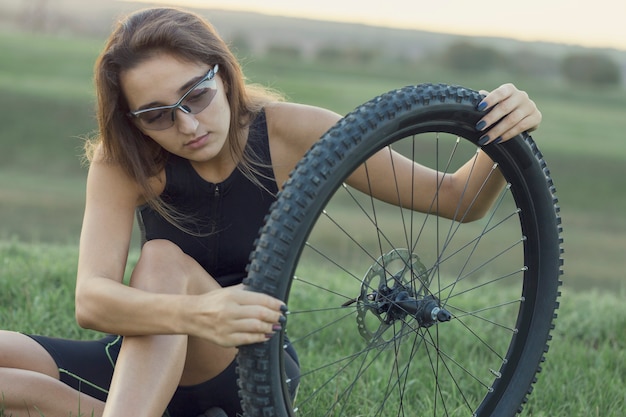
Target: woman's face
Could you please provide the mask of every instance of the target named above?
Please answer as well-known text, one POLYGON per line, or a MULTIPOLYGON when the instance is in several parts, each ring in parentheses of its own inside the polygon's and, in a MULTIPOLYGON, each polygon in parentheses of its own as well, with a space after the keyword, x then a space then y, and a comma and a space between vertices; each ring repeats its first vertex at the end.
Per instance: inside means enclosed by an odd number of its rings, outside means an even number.
POLYGON ((230 156, 226 145, 230 122, 230 110, 219 72, 212 77, 209 71, 214 67, 203 63, 190 63, 168 54, 158 54, 120 75, 121 84, 131 112, 175 104, 186 94, 188 94, 178 108, 161 110, 136 115, 144 119, 135 121, 139 129, 168 151, 172 153, 195 162, 205 162, 230 156), (212 96, 213 98, 207 106, 195 114, 194 103, 212 96), (202 85, 193 88, 208 75, 202 85), (192 113, 187 113, 180 108, 191 109, 192 113), (174 120, 170 127, 172 114, 174 111, 174 120))

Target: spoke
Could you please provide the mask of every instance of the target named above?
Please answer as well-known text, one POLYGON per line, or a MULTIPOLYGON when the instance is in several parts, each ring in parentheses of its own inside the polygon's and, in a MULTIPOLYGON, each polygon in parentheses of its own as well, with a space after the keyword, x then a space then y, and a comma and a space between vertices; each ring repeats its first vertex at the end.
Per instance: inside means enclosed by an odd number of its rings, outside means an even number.
MULTIPOLYGON (((364 253, 368 255, 374 262, 378 259, 369 253, 370 252, 347 231, 343 227, 339 225, 338 221, 331 217, 329 213, 324 209, 323 213, 327 219, 328 219, 351 241, 364 253)), ((378 227, 376 224, 375 226, 377 229, 378 227)))
MULTIPOLYGON (((333 223, 342 233, 360 249, 362 253, 366 254, 374 263, 379 265, 382 269, 386 271, 388 275, 393 275, 387 269, 385 265, 378 262, 378 258, 373 255, 344 228, 340 226, 338 221, 331 216, 325 209, 323 213, 327 219, 333 223)), ((357 276, 327 254, 323 250, 318 248, 310 242, 306 242, 306 246, 329 262, 355 279, 360 282, 363 278, 357 276)), ((380 255, 384 254, 380 238, 382 237, 389 246, 393 247, 395 246, 391 240, 382 232, 376 223, 374 223, 375 219, 372 219, 356 199, 355 202, 360 207, 362 212, 372 223, 376 229, 379 240, 379 245, 380 255)), ((347 187, 345 189, 348 194, 352 196, 352 194, 347 187)), ((404 261, 406 267, 411 267, 410 263, 404 261)))
POLYGON ((324 330, 336 324, 350 316, 352 316, 356 311, 349 311, 348 313, 334 320, 327 323, 322 326, 315 329, 293 340, 291 340, 291 344, 294 345, 302 340, 312 336, 313 335, 319 333, 324 330))
POLYGON ((448 295, 445 299, 441 298, 442 305, 446 305, 448 300, 452 297, 455 286, 460 282, 466 279, 487 266, 504 254, 510 251, 517 246, 522 243, 526 239, 520 239, 520 240, 512 244, 490 258, 486 260, 468 272, 464 275, 460 275, 451 284, 446 287, 440 289, 439 294, 440 294, 444 291, 449 289, 448 295))
MULTIPOLYGON (((353 278, 359 281, 361 278, 357 276, 334 260, 334 259, 327 255, 320 249, 313 245, 307 241, 304 245, 319 255, 342 271, 349 275, 353 278)), ((365 250, 363 251, 368 253, 365 250)))
MULTIPOLYGON (((372 192, 369 171, 367 161, 364 165, 365 166, 367 182, 369 189, 369 200, 371 205, 373 218, 373 223, 375 226, 377 233, 377 239, 379 247, 379 253, 383 253, 381 238, 381 232, 379 226, 378 228, 378 223, 376 215, 376 207, 373 195, 374 195, 373 190, 372 192)), ((384 269, 384 264, 383 267, 384 269)))
POLYGON ((447 306, 451 309, 458 310, 464 314, 455 314, 453 318, 460 319, 469 316, 491 324, 514 333, 516 330, 515 328, 499 323, 495 321, 482 316, 478 314, 484 312, 505 307, 512 305, 521 303, 524 300, 520 299, 516 299, 508 302, 506 302, 476 310, 471 311, 467 311, 463 309, 452 306, 447 306))
POLYGON ((498 352, 487 342, 466 324, 461 318, 457 318, 457 321, 461 324, 462 328, 466 329, 469 333, 475 337, 481 344, 481 345, 485 347, 495 355, 501 360, 503 361, 504 360, 504 356, 502 356, 502 354, 498 352))
MULTIPOLYGON (((428 334, 431 340, 431 346, 435 349, 437 361, 436 369, 432 369, 435 373, 436 389, 439 395, 446 416, 449 415, 446 404, 445 397, 440 387, 439 363, 441 363, 445 369, 446 373, 450 378, 457 389, 469 411, 471 411, 471 406, 466 396, 457 379, 454 375, 451 368, 448 365, 448 360, 464 372, 481 384, 483 383, 479 380, 470 372, 449 356, 444 354, 444 352, 440 350, 438 340, 436 343, 432 338, 431 332, 427 331, 426 333, 428 334)), ((436 406, 435 408, 435 415, 436 413, 436 406)), ((428 356, 431 357, 429 352, 428 356)))
MULTIPOLYGON (((391 162, 393 175, 394 183, 396 190, 396 194, 398 201, 398 208, 400 217, 404 232, 404 236, 406 240, 406 246, 407 248, 411 247, 406 231, 407 229, 405 217, 403 207, 403 202, 401 196, 394 158, 394 154, 392 150, 391 146, 387 147, 389 151, 389 157, 391 162)), ((414 164, 412 164, 412 173, 414 172, 414 164)), ((414 180, 414 176, 412 175, 412 185, 414 180)), ((411 201, 413 198, 413 193, 411 193, 411 201)), ((413 207, 412 205, 408 207, 413 207)))
MULTIPOLYGON (((354 381, 350 383, 346 389, 338 396, 345 397, 352 391, 356 382, 363 374, 376 360, 385 350, 370 345, 368 348, 349 356, 336 361, 332 364, 329 364, 311 371, 310 371, 302 375, 309 375, 319 370, 347 360, 348 362, 346 363, 339 369, 327 378, 320 386, 316 387, 314 391, 318 393, 357 359, 361 356, 364 355, 363 359, 359 365, 357 375, 354 376, 354 381), (370 353, 370 352, 378 350, 374 356, 366 366, 366 362, 370 353)), ((311 400, 314 396, 310 396, 302 401, 303 404, 311 400)))
MULTIPOLYGON (((349 302, 352 298, 336 291, 334 291, 328 288, 313 282, 309 279, 304 279, 298 276, 293 275, 293 280, 307 285, 308 286, 318 289, 326 293, 330 294, 335 295, 349 302)), ((334 307, 331 309, 341 309, 346 307, 334 307)), ((290 311, 290 314, 294 314, 297 312, 290 311)), ((350 274, 355 278, 357 278, 354 275, 350 274)), ((309 311, 314 311, 312 310, 306 310, 309 311)))
POLYGON ((518 270, 511 273, 507 274, 501 276, 474 286, 466 289, 467 290, 456 292, 447 299, 449 300, 459 296, 478 289, 494 283, 502 280, 516 276, 520 273, 524 273, 528 268, 527 267, 523 267, 518 270))
MULTIPOLYGON (((418 331, 411 331, 414 335, 413 343, 411 343, 411 351, 409 357, 405 362, 404 368, 401 373, 398 364, 398 358, 400 351, 400 342, 404 336, 402 335, 394 339, 394 365, 390 374, 386 392, 379 408, 379 412, 383 411, 388 399, 392 394, 395 388, 397 387, 400 398, 399 410, 404 416, 404 394, 409 374, 409 369, 417 351, 417 347, 421 345, 421 340, 422 338, 418 331), (391 383, 394 371, 396 372, 397 378, 393 385, 391 383)), ((406 322, 402 324, 401 334, 404 330, 406 322)))
MULTIPOLYGON (((364 207, 348 186, 344 183, 342 186, 343 191, 348 195, 360 211, 371 224, 374 228, 377 235, 379 250, 382 255, 384 252, 382 245, 383 241, 391 247, 397 246, 379 226, 376 217, 376 209, 374 199, 370 197, 370 199, 372 206, 371 210, 373 214, 369 214, 368 209, 364 207)), ((331 218, 331 216, 326 210, 324 214, 329 220, 339 227, 336 219, 331 218)), ((352 237, 348 232, 340 228, 352 241, 356 243, 352 237)), ((367 250, 357 243, 357 246, 364 251, 363 252, 367 253, 367 250)), ((411 247, 410 243, 407 240, 406 245, 407 249, 411 247)), ((379 265, 384 269, 385 269, 385 265, 379 265)), ((373 256, 368 254, 370 258, 374 258, 373 256)), ((407 268, 410 265, 406 264, 407 268)), ((405 238, 406 236, 406 230, 405 232, 405 238)), ((337 264, 333 260, 333 263, 337 264)), ((403 211, 400 207, 401 212, 403 211)))
MULTIPOLYGON (((501 192, 498 200, 487 221, 484 226, 482 231, 476 238, 472 240, 473 247, 469 255, 467 256, 465 264, 459 273, 460 276, 469 262, 470 258, 471 258, 483 237, 487 234, 487 231, 492 230, 496 227, 495 226, 491 228, 489 227, 494 218, 496 213, 504 200, 506 193, 505 191, 501 192)), ((439 271, 439 266, 442 262, 443 255, 445 251, 451 242, 451 238, 454 234, 451 235, 449 234, 445 242, 444 247, 439 250, 439 244, 438 247, 438 251, 439 255, 436 263, 434 267, 439 271)), ((453 284, 449 295, 452 293, 453 289, 456 284, 453 284)), ((459 223, 456 230, 459 230, 460 225, 459 223)))
POLYGON ((472 239, 464 244, 452 253, 448 254, 446 258, 441 258, 438 264, 440 265, 451 259, 453 257, 469 247, 488 234, 493 231, 499 226, 503 224, 508 220, 511 219, 519 213, 519 209, 506 217, 502 219, 491 227, 486 229, 477 236, 472 239))

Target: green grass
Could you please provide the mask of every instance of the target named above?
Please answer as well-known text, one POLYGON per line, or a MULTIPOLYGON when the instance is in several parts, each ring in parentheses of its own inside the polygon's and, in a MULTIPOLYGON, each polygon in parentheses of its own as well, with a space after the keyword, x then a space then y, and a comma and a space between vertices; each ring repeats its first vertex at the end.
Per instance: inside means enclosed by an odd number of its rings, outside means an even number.
POLYGON ((81 329, 77 326, 74 317, 74 292, 78 254, 76 245, 46 244, 25 244, 15 241, 0 241, 0 307, 0 321, 3 329, 18 330, 22 332, 85 339, 94 338, 100 336, 94 332, 81 329))
MULTIPOLYGON (((577 292, 565 288, 547 360, 526 406, 524 415, 536 417, 619 416, 626 412, 626 377, 623 366, 626 360, 626 305, 623 301, 626 296, 626 290, 613 294, 599 291, 577 292)), ((0 243, 0 304, 0 320, 3 328, 67 337, 87 339, 98 337, 97 333, 78 328, 74 320, 73 301, 74 279, 76 271, 77 251, 75 245, 61 245, 31 244, 7 241, 0 243)), ((461 337, 456 348, 460 351, 469 351, 473 348, 461 337)), ((332 348, 351 341, 338 339, 328 341, 327 346, 332 348)))
MULTIPOLYGON (((381 337, 363 338, 357 327, 355 304, 338 308, 346 299, 359 295, 361 282, 330 267, 321 267, 322 262, 315 262, 313 267, 301 267, 297 273, 298 278, 291 290, 288 334, 293 345, 299 352, 302 375, 299 399, 302 403, 302 416, 316 416, 315 410, 326 410, 351 386, 354 396, 342 402, 341 414, 336 410, 331 415, 361 416, 378 415, 375 411, 386 399, 388 411, 400 403, 398 386, 387 392, 386 387, 400 378, 404 397, 403 410, 406 415, 431 415, 424 410, 433 410, 435 399, 440 408, 437 415, 441 415, 441 398, 434 394, 435 381, 433 368, 439 366, 437 383, 449 407, 459 407, 459 414, 449 410, 451 415, 467 415, 460 393, 474 406, 484 395, 485 388, 494 378, 488 368, 499 369, 502 359, 492 352, 504 352, 511 335, 508 325, 516 315, 517 305, 513 303, 484 311, 479 321, 467 316, 428 330, 415 328, 415 323, 410 320, 404 328, 399 320, 387 329, 369 309, 363 316, 366 333, 372 337, 381 329, 386 329, 381 337), (436 340, 441 353, 440 358, 429 342, 436 340), (316 285, 321 285, 325 291, 317 291, 316 285), (421 335, 428 342, 422 343, 421 335)), ((497 303, 518 298, 512 281, 505 288, 474 291, 455 297, 451 303, 457 311, 475 311, 493 305, 497 293, 497 303)), ((385 262, 386 268, 396 272, 390 262, 385 262)), ((368 281, 374 288, 378 288, 379 281, 368 281)), ((434 290, 437 286, 436 282, 429 287, 434 290)), ((400 270, 405 263, 399 263, 400 270)))
MULTIPOLYGON (((343 114, 380 93, 409 84, 425 82, 444 82, 489 89, 510 80, 529 92, 544 114, 543 126, 534 135, 551 169, 562 208, 567 261, 565 283, 579 289, 600 288, 615 292, 621 288, 624 278, 622 249, 626 246, 626 193, 622 193, 626 146, 623 141, 624 124, 623 111, 626 106, 624 89, 606 90, 563 85, 559 80, 521 78, 498 72, 458 74, 438 67, 430 61, 410 64, 391 61, 362 66, 287 60, 282 58, 260 56, 243 58, 245 71, 251 81, 266 84, 285 92, 291 100, 326 107, 343 114)), ((93 112, 92 65, 103 40, 46 37, 42 35, 0 33, 0 93, 7 104, 0 113, 0 193, 2 197, 0 239, 16 239, 33 242, 76 242, 80 229, 86 171, 80 160, 82 139, 96 129, 93 112)))
POLYGON ((2 57, 2 70, 0 74, 0 87, 3 91, 13 91, 20 94, 25 94, 65 101, 91 99, 94 95, 90 80, 95 58, 104 44, 103 40, 85 39, 78 37, 61 37, 27 33, 0 31, 0 48, 3 52, 2 57))

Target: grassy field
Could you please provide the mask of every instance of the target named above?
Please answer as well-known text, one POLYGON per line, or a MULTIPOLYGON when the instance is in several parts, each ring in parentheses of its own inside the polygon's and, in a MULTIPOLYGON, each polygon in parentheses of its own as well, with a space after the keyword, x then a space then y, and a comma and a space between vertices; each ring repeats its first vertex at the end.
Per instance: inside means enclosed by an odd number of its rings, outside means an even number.
MULTIPOLYGON (((530 93, 543 112, 544 120, 541 129, 534 134, 552 171, 563 212, 567 257, 566 284, 576 288, 618 291, 624 288, 626 280, 623 256, 626 243, 626 195, 623 191, 626 155, 623 134, 626 128, 623 112, 626 107, 625 89, 602 90, 562 85, 559 80, 512 79, 510 75, 496 72, 463 74, 452 73, 427 62, 418 65, 393 62, 375 63, 369 66, 342 66, 289 60, 272 57, 243 57, 244 67, 250 80, 271 86, 282 91, 292 100, 326 107, 343 114, 380 93, 409 84, 425 82, 442 82, 459 84, 474 88, 492 88, 503 82, 512 81, 530 93)), ((0 92, 6 105, 0 113, 0 216, 3 220, 0 229, 0 239, 16 238, 23 241, 75 243, 79 235, 86 170, 80 158, 83 139, 95 130, 91 69, 102 41, 53 38, 37 35, 0 33, 0 92)))
MULTIPOLYGON (((510 80, 529 92, 542 110, 545 122, 534 135, 551 169, 562 209, 565 244, 565 270, 562 306, 548 361, 527 409, 531 416, 616 416, 625 414, 626 312, 623 301, 626 296, 626 265, 623 257, 626 244, 626 195, 624 188, 626 149, 622 136, 626 130, 626 93, 624 89, 603 90, 563 85, 557 80, 512 79, 509 74, 493 73, 457 74, 426 63, 415 65, 387 62, 369 66, 335 67, 331 64, 284 60, 274 57, 245 57, 244 68, 251 81, 264 83, 282 91, 292 100, 327 107, 342 114, 380 93, 408 84, 427 82, 443 82, 488 89, 510 80)), ((91 70, 102 41, 52 38, 41 35, 0 33, 0 93, 3 103, 0 118, 0 321, 2 328, 72 337, 90 338, 96 335, 77 329, 73 319, 73 288, 86 170, 80 159, 82 139, 95 130, 91 70)))
MULTIPOLYGON (((623 301, 626 293, 607 294, 596 291, 580 292, 565 288, 553 341, 542 372, 526 407, 525 415, 536 417, 587 417, 622 416, 626 410, 626 377, 623 370, 626 358, 626 305, 623 301)), ((52 334, 63 337, 96 338, 99 334, 78 328, 74 321, 73 308, 74 275, 77 256, 74 245, 47 244, 32 244, 5 241, 0 244, 0 256, 2 271, 0 275, 0 320, 3 328, 16 329, 26 332, 52 334)), ((463 344, 464 340, 459 340, 459 350, 472 348, 463 344)))

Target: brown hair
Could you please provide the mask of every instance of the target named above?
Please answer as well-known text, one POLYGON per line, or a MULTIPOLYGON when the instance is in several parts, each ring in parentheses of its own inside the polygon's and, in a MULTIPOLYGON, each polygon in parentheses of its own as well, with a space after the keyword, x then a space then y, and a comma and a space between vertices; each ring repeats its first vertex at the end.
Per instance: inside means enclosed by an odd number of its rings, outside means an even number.
POLYGON ((121 88, 120 74, 135 67, 158 53, 167 53, 185 61, 212 65, 219 64, 219 74, 224 85, 231 114, 230 126, 227 142, 233 155, 244 173, 250 177, 255 170, 249 156, 241 147, 242 130, 267 102, 280 100, 280 96, 259 86, 246 85, 244 76, 237 60, 213 27, 199 15, 174 8, 154 8, 137 11, 119 22, 109 38, 95 65, 95 81, 97 97, 97 116, 99 135, 86 143, 86 158, 92 160, 96 148, 101 144, 105 161, 118 164, 139 186, 149 204, 168 219, 172 219, 170 211, 150 187, 149 181, 162 170, 167 159, 167 151, 139 130, 127 116, 129 109, 121 88))

